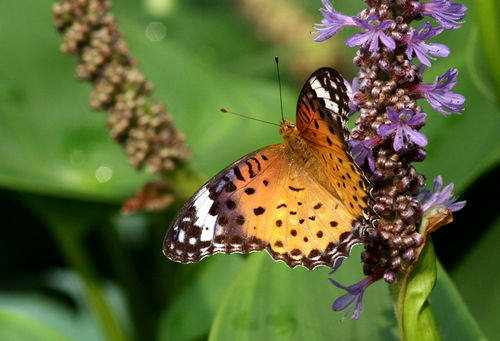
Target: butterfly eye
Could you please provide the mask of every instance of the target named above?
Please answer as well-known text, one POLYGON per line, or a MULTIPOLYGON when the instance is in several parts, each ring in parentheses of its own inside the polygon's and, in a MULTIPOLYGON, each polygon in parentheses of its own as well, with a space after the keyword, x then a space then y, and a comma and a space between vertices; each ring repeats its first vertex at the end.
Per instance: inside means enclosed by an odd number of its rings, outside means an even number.
POLYGON ((293 124, 288 124, 287 127, 288 128, 290 129, 295 128, 295 125, 293 124))

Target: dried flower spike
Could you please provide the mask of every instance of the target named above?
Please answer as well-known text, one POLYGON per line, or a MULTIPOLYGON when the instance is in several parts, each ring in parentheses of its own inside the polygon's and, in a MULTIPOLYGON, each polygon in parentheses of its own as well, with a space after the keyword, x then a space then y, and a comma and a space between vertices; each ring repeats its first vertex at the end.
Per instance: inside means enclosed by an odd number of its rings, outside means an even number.
POLYGON ((93 87, 90 104, 94 110, 107 110, 111 113, 107 121, 111 137, 125 148, 129 162, 139 169, 146 165, 152 172, 159 173, 170 171, 186 160, 189 154, 185 145, 182 133, 174 126, 172 117, 168 114, 163 104, 152 97, 152 86, 137 67, 137 62, 131 57, 118 29, 115 18, 109 13, 110 2, 103 0, 60 0, 53 5, 54 24, 59 31, 64 34, 64 41, 61 47, 62 52, 76 55, 78 59, 77 78, 91 82, 93 87))

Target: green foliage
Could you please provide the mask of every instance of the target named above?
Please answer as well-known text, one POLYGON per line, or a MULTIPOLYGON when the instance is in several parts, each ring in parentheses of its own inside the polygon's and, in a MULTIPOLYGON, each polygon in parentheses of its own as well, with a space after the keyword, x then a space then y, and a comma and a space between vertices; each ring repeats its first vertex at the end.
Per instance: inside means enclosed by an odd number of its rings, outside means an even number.
MULTIPOLYGON (((380 281, 369 288, 364 299, 364 311, 360 321, 339 321, 341 315, 330 311, 331 302, 342 292, 327 281, 327 270, 289 269, 262 253, 249 256, 217 256, 198 265, 176 266, 161 256, 161 238, 177 206, 162 215, 135 215, 117 218, 118 205, 152 177, 127 165, 123 151, 108 138, 105 126, 106 114, 88 110, 89 85, 74 81, 75 59, 58 51, 61 38, 51 26, 51 1, 0 1, 0 47, 0 180, 1 198, 34 219, 28 224, 21 215, 4 226, 8 235, 0 249, 12 252, 0 268, 0 340, 57 340, 150 339, 170 340, 283 339, 290 340, 307 339, 397 339, 397 325, 387 285, 380 281), (23 244, 7 239, 18 234, 48 254, 57 248, 55 260, 47 261, 23 244), (60 286, 50 285, 39 278, 52 274, 55 267, 71 268, 72 277, 52 277, 60 286), (21 257, 24 266, 7 272, 9 262, 21 257), (95 175, 102 166, 113 171, 108 180, 95 175), (112 283, 112 295, 104 283, 112 283)), ((247 152, 280 140, 276 128, 218 113, 221 106, 272 121, 279 121, 279 103, 272 56, 286 54, 257 35, 252 25, 230 2, 178 1, 164 17, 150 17, 138 1, 114 1, 114 10, 131 51, 156 89, 156 96, 165 101, 193 152, 191 168, 207 177, 247 152), (161 21, 166 27, 166 38, 158 43, 147 40, 144 33, 148 22, 161 21)), ((425 81, 431 81, 449 67, 460 68, 458 91, 467 97, 466 111, 460 116, 444 117, 425 106, 429 119, 424 131, 429 138, 428 159, 418 167, 429 179, 441 173, 446 182, 455 182, 460 193, 474 187, 480 177, 499 165, 500 151, 497 134, 500 127, 497 93, 491 56, 479 42, 486 32, 496 42, 499 33, 478 27, 480 19, 470 1, 464 1, 471 11, 462 29, 446 32, 435 40, 450 45, 452 56, 435 62, 425 81)), ((428 300, 443 340, 475 340, 484 338, 478 326, 492 339, 498 334, 498 282, 494 264, 498 225, 497 219, 449 275, 438 263, 436 285, 428 300), (478 290, 478 283, 487 283, 488 289, 478 290)), ((362 278, 358 247, 334 277, 343 284, 352 284, 362 278)), ((284 103, 286 117, 293 120, 296 97, 301 85, 289 81, 285 72, 284 103)), ((428 266, 427 294, 435 277, 434 254, 429 248, 422 261, 428 266)), ((306 5, 310 15, 317 19, 320 2, 306 5)), ((335 0, 347 12, 352 1, 335 0)), ((343 73, 352 74, 349 61, 346 56, 343 73)), ((5 209, 4 216, 13 217, 5 209)))
MULTIPOLYGON (((384 340, 397 339, 397 326, 389 293, 386 286, 381 282, 374 284, 366 294, 363 314, 359 321, 351 321, 349 315, 344 321, 340 321, 341 315, 332 314, 331 305, 334 298, 344 293, 327 281, 329 269, 321 268, 311 271, 300 268, 290 271, 285 264, 274 264, 266 254, 256 254, 249 257, 229 289, 221 303, 210 332, 210 340, 257 340, 261 339, 284 340, 322 340, 341 339, 363 340, 369 337, 384 340)), ((357 247, 351 258, 335 273, 334 278, 344 284, 350 284, 362 278, 359 260, 361 247, 357 247)))
POLYGON ((244 262, 241 256, 228 257, 221 255, 216 255, 207 260, 203 268, 186 287, 181 294, 176 297, 160 319, 160 325, 158 339, 163 341, 172 340, 179 341, 201 339, 206 336, 214 318, 219 305, 239 269, 244 266, 244 262))
POLYGON ((500 307, 498 303, 500 300, 500 273, 496 270, 498 263, 497 246, 500 239, 500 216, 497 215, 487 231, 457 267, 453 274, 453 278, 456 284, 457 290, 453 291, 454 296, 458 296, 459 292, 463 295, 464 300, 483 331, 492 339, 498 334, 498 316, 500 316, 500 307))

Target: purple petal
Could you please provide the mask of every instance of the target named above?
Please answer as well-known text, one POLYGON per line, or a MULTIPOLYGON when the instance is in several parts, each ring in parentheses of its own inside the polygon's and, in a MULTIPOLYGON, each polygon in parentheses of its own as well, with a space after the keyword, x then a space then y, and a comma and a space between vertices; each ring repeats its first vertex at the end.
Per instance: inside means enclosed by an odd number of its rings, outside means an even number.
POLYGON ((448 208, 453 212, 459 211, 460 210, 466 205, 466 201, 459 201, 461 202, 457 202, 449 204, 448 203, 448 208))
POLYGON ((391 20, 385 20, 380 24, 378 29, 382 31, 388 29, 391 25, 394 22, 391 20))
POLYGON ((455 184, 451 183, 446 186, 440 191, 439 196, 440 200, 446 200, 447 198, 451 198, 453 194, 454 185, 455 184))
POLYGON ((330 11, 334 11, 332 4, 327 0, 322 0, 322 3, 326 10, 330 11))
POLYGON ((373 283, 381 278, 381 276, 373 276, 369 276, 357 283, 348 287, 342 285, 334 280, 330 278, 329 279, 333 284, 339 288, 347 291, 347 293, 343 295, 336 299, 332 306, 333 310, 336 311, 347 309, 344 315, 348 314, 350 309, 353 309, 354 311, 351 317, 353 319, 357 319, 360 317, 362 309, 362 300, 365 289, 373 283))
POLYGON ((459 94, 448 92, 444 93, 429 93, 425 96, 431 106, 434 109, 444 114, 460 114, 460 111, 464 109, 465 97, 459 94))
POLYGON ((418 131, 408 128, 406 131, 407 135, 409 140, 419 146, 422 147, 426 146, 428 142, 427 139, 427 137, 422 133, 418 131))
POLYGON ((405 52, 408 59, 411 60, 413 57, 414 47, 413 49, 413 44, 408 44, 407 48, 405 52))
POLYGON ((375 163, 373 155, 370 155, 367 159, 369 167, 372 172, 375 170, 375 163))
POLYGON ((379 37, 382 42, 388 49, 393 50, 395 49, 396 45, 395 41, 390 37, 384 33, 382 32, 380 32, 379 37))
MULTIPOLYGON (((371 28, 371 27, 368 23, 370 19, 371 16, 369 17, 365 20, 359 18, 355 16, 353 17, 352 17, 354 22, 355 22, 357 27, 367 30, 370 30, 371 28)), ((378 17, 375 16, 376 20, 378 20, 378 17)))
POLYGON ((420 113, 412 116, 406 123, 412 126, 418 125, 423 124, 427 115, 424 113, 420 113))
POLYGON ((312 33, 318 35, 313 39, 318 42, 324 41, 328 39, 335 34, 341 29, 346 26, 356 26, 356 22, 354 21, 352 17, 345 15, 335 11, 332 6, 328 1, 324 0, 322 2, 325 8, 320 9, 320 12, 323 14, 323 18, 320 24, 314 26, 316 31, 312 33))
POLYGON ((392 107, 387 107, 386 110, 388 117, 393 123, 399 122, 399 113, 395 111, 392 107))
POLYGON ((389 136, 391 134, 397 129, 397 124, 393 123, 394 124, 384 125, 386 124, 379 126, 379 128, 377 130, 378 135, 382 136, 383 137, 389 136))
POLYGON ((371 41, 369 49, 369 51, 373 52, 377 50, 379 45, 379 40, 380 32, 372 32, 371 35, 371 41))
POLYGON ((427 22, 421 26, 418 30, 414 31, 413 37, 421 41, 427 40, 432 38, 436 36, 442 32, 444 28, 440 27, 436 28, 432 28, 432 24, 428 22, 427 22))
POLYGON ((370 29, 371 30, 378 27, 381 23, 381 21, 377 15, 373 14, 372 14, 367 17, 367 19, 363 22, 365 22, 367 26, 365 26, 366 29, 370 29))
POLYGON ((404 134, 403 130, 401 126, 398 126, 396 132, 394 139, 393 146, 394 150, 398 152, 405 148, 404 139, 404 134))
POLYGON ((335 261, 334 266, 333 266, 331 271, 329 273, 330 275, 337 271, 339 267, 343 264, 344 258, 340 257, 342 258, 339 258, 335 261))
POLYGON ((428 50, 427 54, 428 53, 435 56, 441 57, 445 57, 449 56, 450 52, 449 48, 445 45, 444 44, 432 43, 428 43, 430 44, 425 44, 428 50))
POLYGON ((352 319, 357 320, 361 315, 362 309, 362 305, 363 295, 361 294, 358 296, 357 297, 356 302, 356 306, 352 316, 351 317, 352 319))
MULTIPOLYGON (((416 46, 415 47, 413 50, 418 60, 423 64, 427 66, 431 66, 431 63, 429 59, 426 54, 421 51, 421 49, 416 46)), ((410 59, 412 59, 411 57, 410 59)))
POLYGON ((349 291, 349 287, 344 286, 332 278, 328 278, 331 282, 333 284, 337 287, 344 290, 349 291))
POLYGON ((436 191, 441 189, 443 185, 443 179, 441 175, 438 175, 433 181, 434 189, 432 190, 436 191))
POLYGON ((355 300, 356 296, 352 295, 348 293, 337 298, 334 302, 331 308, 335 311, 339 311, 343 310, 349 306, 355 300))
POLYGON ((362 45, 369 41, 370 41, 372 34, 369 30, 368 32, 356 34, 346 40, 346 45, 350 47, 352 47, 362 45))
POLYGON ((442 75, 437 77, 434 83, 436 89, 445 90, 450 90, 456 85, 458 76, 458 69, 454 68, 450 68, 442 75))

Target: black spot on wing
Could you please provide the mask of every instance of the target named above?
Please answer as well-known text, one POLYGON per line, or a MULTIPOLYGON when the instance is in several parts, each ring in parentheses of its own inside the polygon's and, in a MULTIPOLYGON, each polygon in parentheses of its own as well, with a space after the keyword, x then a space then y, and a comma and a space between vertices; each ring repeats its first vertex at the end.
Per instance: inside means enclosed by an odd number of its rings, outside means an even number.
POLYGON ((241 181, 245 181, 245 179, 242 174, 239 168, 239 166, 238 168, 237 166, 233 168, 233 171, 237 179, 241 181))
POLYGON ((257 165, 258 170, 260 171, 261 169, 261 165, 259 160, 255 157, 251 157, 250 160, 253 160, 257 165))
POLYGON ((258 207, 253 210, 255 215, 257 215, 255 216, 261 215, 265 212, 265 208, 261 207, 258 207))
POLYGON ((248 171, 250 176, 250 178, 252 178, 256 176, 255 172, 253 171, 253 167, 251 163, 252 162, 246 161, 245 162, 248 167, 248 171))
POLYGON ((246 188, 244 192, 248 195, 251 195, 255 193, 255 189, 250 187, 248 188, 246 188))

